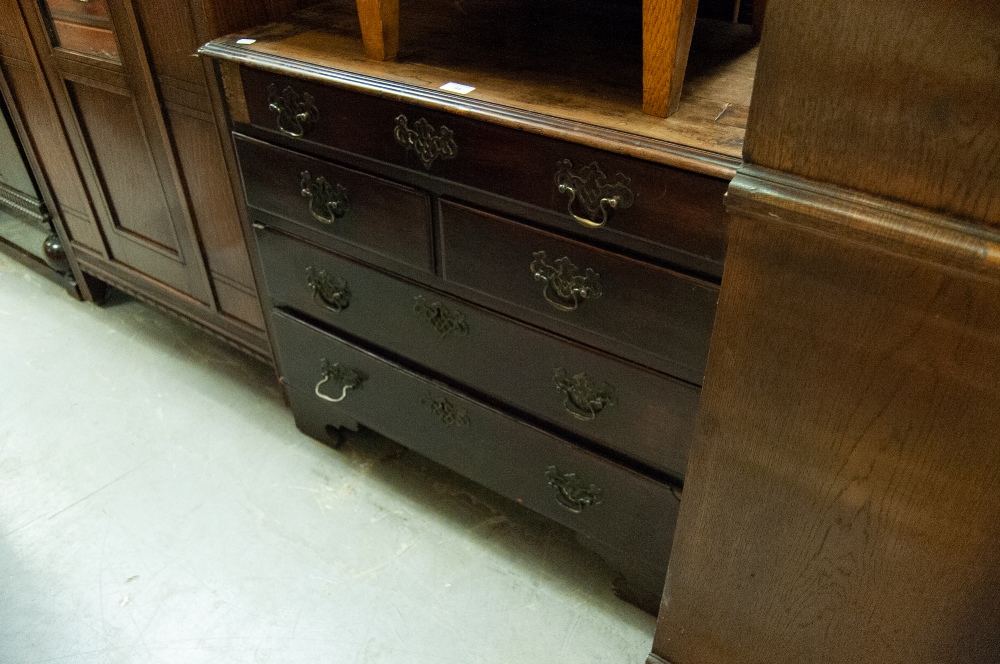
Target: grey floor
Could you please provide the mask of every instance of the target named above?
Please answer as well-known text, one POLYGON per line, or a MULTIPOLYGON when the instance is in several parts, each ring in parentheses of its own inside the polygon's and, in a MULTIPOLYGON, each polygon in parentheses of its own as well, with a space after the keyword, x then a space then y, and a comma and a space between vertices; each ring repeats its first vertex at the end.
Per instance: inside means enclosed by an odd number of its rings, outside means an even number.
POLYGON ((124 297, 104 308, 75 302, 52 283, 0 255, 0 663, 293 662, 363 664, 583 662, 643 663, 652 643, 653 619, 610 594, 611 571, 562 529, 374 435, 359 434, 335 451, 298 433, 268 370, 188 325, 124 297))

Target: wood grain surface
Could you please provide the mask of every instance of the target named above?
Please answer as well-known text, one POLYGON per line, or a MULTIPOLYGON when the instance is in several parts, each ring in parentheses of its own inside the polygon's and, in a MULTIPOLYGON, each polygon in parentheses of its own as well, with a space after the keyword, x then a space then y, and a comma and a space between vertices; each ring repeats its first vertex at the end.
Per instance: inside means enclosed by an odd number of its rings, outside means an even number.
POLYGON ((807 3, 790 0, 770 1, 748 129, 746 158, 753 163, 954 214, 994 227, 1000 225, 1000 107, 1000 4, 992 0, 906 1, 825 0, 807 3))
POLYGON ((677 541, 672 556, 654 652, 674 664, 782 662, 988 662, 1000 651, 1000 555, 997 551, 1000 467, 996 376, 1000 374, 1000 295, 996 278, 956 277, 928 261, 871 248, 779 222, 745 218, 734 226, 677 541))
POLYGON ((365 52, 368 57, 377 60, 391 60, 396 56, 399 46, 399 0, 356 0, 356 4, 360 23, 365 52))
POLYGON ((697 0, 643 0, 643 113, 664 118, 676 111, 679 105, 698 4, 697 0))

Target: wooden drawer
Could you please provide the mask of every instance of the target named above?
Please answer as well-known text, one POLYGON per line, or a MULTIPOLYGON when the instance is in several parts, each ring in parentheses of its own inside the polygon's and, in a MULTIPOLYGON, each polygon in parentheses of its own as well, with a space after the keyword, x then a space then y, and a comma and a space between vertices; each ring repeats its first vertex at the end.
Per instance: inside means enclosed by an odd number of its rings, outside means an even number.
POLYGON ((701 384, 719 290, 712 284, 593 247, 449 201, 440 202, 444 278, 476 292, 546 316, 564 328, 581 330, 609 352, 626 355, 623 345, 631 346, 655 360, 657 368, 693 383, 701 384))
POLYGON ((678 504, 669 487, 593 454, 481 404, 445 386, 426 379, 283 314, 275 312, 273 320, 280 365, 296 409, 330 410, 336 422, 347 416, 480 483, 593 539, 613 551, 624 552, 650 567, 665 571, 678 504), (333 404, 316 396, 316 390, 330 398, 343 400, 333 404), (344 388, 361 380, 356 389, 344 388), (336 376, 338 367, 346 376, 336 376))
POLYGON ((723 205, 726 181, 426 108, 338 88, 283 77, 250 69, 242 70, 250 122, 263 130, 280 133, 278 122, 305 142, 313 142, 420 171, 558 214, 538 215, 538 221, 603 242, 630 248, 706 273, 720 275, 725 249, 725 213, 723 205), (291 111, 280 115, 278 108, 297 110, 310 118, 304 125, 289 119, 291 111), (573 219, 573 213, 589 224, 607 221, 602 228, 585 227, 573 219), (616 209, 598 201, 617 199, 616 209))
POLYGON ((345 244, 341 249, 346 250, 353 246, 417 269, 434 272, 430 198, 425 193, 332 163, 308 157, 236 134, 235 139, 248 206, 267 214, 270 222, 295 234, 319 241, 329 238, 345 244))
POLYGON ((416 286, 270 230, 257 230, 256 236, 268 293, 275 306, 292 308, 473 388, 657 469, 682 478, 700 395, 699 389, 632 364, 623 362, 422 287, 416 286))

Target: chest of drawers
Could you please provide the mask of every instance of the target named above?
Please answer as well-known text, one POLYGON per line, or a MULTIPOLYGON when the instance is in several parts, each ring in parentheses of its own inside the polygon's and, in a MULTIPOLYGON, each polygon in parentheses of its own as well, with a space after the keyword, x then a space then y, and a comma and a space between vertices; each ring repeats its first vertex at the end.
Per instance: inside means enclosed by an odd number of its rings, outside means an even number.
POLYGON ((572 529, 622 573, 619 594, 654 612, 659 602, 698 403, 724 253, 725 220, 722 205, 726 179, 526 130, 508 117, 477 117, 426 98, 419 90, 348 72, 301 66, 289 73, 278 60, 225 67, 224 78, 246 201, 252 247, 277 363, 299 428, 320 439, 336 442, 341 428, 371 428, 572 529))

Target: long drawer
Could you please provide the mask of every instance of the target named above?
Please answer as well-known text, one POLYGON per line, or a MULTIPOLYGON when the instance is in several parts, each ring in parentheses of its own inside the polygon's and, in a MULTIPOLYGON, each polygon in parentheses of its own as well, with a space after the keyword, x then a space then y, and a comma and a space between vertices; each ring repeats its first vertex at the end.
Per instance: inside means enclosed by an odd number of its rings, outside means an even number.
POLYGON ((248 205, 269 214, 273 221, 295 234, 330 238, 368 251, 378 256, 428 272, 433 272, 433 240, 430 198, 423 192, 323 160, 315 159, 236 134, 235 139, 248 205))
POLYGON ((657 368, 699 385, 702 381, 718 294, 716 285, 555 235, 454 202, 440 202, 443 252, 443 274, 445 279, 487 296, 545 316, 561 325, 598 336, 596 343, 610 352, 623 353, 623 346, 630 346, 656 359, 657 368))
POLYGON ((298 139, 304 148, 311 142, 412 169, 559 214, 540 215, 539 220, 573 232, 582 232, 596 241, 630 247, 701 272, 720 275, 725 251, 726 216, 723 205, 726 181, 485 122, 371 95, 244 68, 242 74, 250 123, 261 130, 298 139))
POLYGON ((420 364, 432 370, 653 467, 679 477, 683 476, 700 393, 695 387, 635 365, 604 355, 429 289, 406 282, 268 229, 255 231, 268 294, 275 306, 294 309, 420 364))
POLYGON ((328 409, 339 419, 345 414, 363 424, 472 479, 601 543, 604 548, 626 553, 653 568, 665 571, 678 505, 670 488, 481 404, 449 388, 422 377, 283 314, 274 313, 273 326, 283 375, 294 394, 295 408, 328 409))

